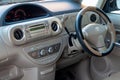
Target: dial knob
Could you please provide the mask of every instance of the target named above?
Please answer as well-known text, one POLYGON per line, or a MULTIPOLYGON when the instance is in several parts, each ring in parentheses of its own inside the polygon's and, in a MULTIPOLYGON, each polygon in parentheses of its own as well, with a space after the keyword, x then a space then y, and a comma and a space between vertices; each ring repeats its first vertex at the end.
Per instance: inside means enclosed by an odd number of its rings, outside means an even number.
POLYGON ((43 49, 39 51, 39 55, 41 56, 45 56, 46 55, 46 51, 43 49))
POLYGON ((49 53, 53 53, 54 51, 53 47, 49 47, 48 51, 49 53))

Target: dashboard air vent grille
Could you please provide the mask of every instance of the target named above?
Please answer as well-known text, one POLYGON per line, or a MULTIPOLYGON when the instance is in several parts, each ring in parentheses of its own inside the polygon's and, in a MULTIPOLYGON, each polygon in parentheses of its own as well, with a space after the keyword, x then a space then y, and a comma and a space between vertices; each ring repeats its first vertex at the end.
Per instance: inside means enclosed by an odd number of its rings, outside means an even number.
POLYGON ((58 23, 54 21, 55 22, 52 22, 51 26, 53 31, 57 31, 58 27, 58 23))
POLYGON ((16 40, 21 40, 23 37, 23 33, 21 29, 16 29, 14 32, 14 36, 16 40))

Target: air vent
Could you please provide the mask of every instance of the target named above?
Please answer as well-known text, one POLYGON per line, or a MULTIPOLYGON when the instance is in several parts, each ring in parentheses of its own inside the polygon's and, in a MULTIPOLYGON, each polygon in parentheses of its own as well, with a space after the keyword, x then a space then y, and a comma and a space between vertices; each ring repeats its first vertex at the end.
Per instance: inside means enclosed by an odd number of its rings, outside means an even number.
POLYGON ((95 14, 92 14, 90 17, 91 22, 95 22, 97 18, 95 14))
POLYGON ((16 29, 14 32, 14 36, 16 40, 21 40, 23 37, 23 33, 21 29, 16 29))
POLYGON ((57 22, 55 20, 53 23, 52 21, 51 27, 53 31, 57 31, 57 30, 59 26, 57 22))

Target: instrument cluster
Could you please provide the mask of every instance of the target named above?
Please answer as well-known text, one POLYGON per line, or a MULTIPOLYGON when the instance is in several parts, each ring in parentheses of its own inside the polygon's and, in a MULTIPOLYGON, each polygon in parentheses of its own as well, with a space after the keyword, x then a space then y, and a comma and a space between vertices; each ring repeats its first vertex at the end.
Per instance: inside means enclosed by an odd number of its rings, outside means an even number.
POLYGON ((5 21, 6 23, 19 21, 29 19, 38 17, 47 16, 47 11, 44 10, 44 9, 34 5, 20 5, 22 6, 18 6, 14 8, 9 11, 8 12, 6 16, 5 17, 5 21))
POLYGON ((32 15, 26 13, 26 11, 22 9, 16 9, 18 10, 13 10, 8 13, 5 19, 6 22, 12 22, 26 19, 32 17, 32 15))

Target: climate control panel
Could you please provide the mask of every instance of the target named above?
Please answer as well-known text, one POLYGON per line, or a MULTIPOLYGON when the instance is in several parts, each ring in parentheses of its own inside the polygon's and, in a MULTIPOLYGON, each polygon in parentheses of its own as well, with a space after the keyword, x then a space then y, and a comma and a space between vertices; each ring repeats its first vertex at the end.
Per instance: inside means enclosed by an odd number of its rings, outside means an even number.
POLYGON ((45 47, 44 48, 33 51, 29 52, 28 55, 33 58, 36 59, 42 58, 43 57, 48 56, 52 54, 54 54, 58 52, 59 52, 60 47, 60 43, 59 43, 45 47))

